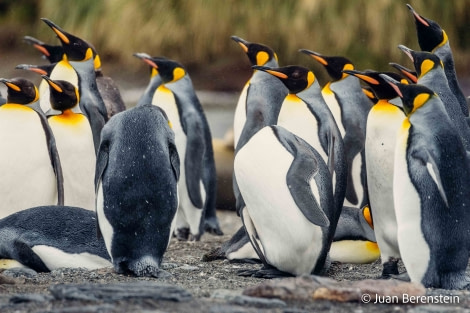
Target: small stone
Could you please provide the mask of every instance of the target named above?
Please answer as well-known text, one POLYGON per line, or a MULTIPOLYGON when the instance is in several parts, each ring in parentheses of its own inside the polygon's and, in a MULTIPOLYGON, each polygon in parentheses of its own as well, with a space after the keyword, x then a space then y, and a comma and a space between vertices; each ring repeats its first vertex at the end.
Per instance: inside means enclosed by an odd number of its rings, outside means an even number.
POLYGON ((278 299, 265 299, 240 295, 234 298, 229 302, 231 303, 244 306, 253 306, 266 308, 270 308, 285 307, 286 303, 285 302, 278 299))
POLYGON ((24 294, 17 294, 10 298, 9 302, 17 304, 17 303, 36 302, 45 302, 53 299, 52 297, 40 294, 30 293, 31 294, 26 293, 24 294))
POLYGON ((191 266, 186 264, 178 268, 179 269, 187 271, 194 271, 199 270, 199 268, 195 266, 191 266))
POLYGON ((38 274, 37 272, 32 269, 28 268, 23 268, 17 267, 19 268, 13 268, 5 270, 2 274, 5 276, 17 278, 19 277, 32 278, 37 276, 38 274))

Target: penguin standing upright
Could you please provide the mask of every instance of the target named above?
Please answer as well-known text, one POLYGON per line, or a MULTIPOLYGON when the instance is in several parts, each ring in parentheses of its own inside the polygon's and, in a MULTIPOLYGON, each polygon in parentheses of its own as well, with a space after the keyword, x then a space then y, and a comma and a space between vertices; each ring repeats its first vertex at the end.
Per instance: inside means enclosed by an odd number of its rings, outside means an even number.
POLYGON ((453 93, 458 99, 462 112, 467 118, 469 115, 469 111, 466 99, 459 84, 456 73, 452 52, 447 34, 441 27, 439 24, 432 20, 420 16, 408 3, 407 6, 413 15, 415 22, 419 46, 424 51, 431 52, 437 55, 442 61, 444 65, 445 74, 447 78, 449 86, 453 93))
POLYGON ((302 49, 300 51, 310 56, 324 66, 331 77, 333 81, 327 83, 322 90, 322 94, 332 113, 335 119, 343 139, 348 167, 348 176, 345 200, 345 205, 360 208, 368 204, 366 171, 364 147, 365 141, 366 125, 367 115, 372 105, 372 103, 362 90, 359 79, 343 72, 343 70, 353 70, 354 66, 351 61, 343 57, 329 56, 325 56, 313 51, 302 49))
POLYGON ((379 74, 385 74, 397 80, 401 80, 401 75, 392 72, 356 71, 345 71, 359 78, 369 85, 379 100, 372 108, 368 114, 367 123, 365 147, 367 178, 370 206, 373 213, 373 221, 375 236, 379 247, 383 269, 381 277, 388 278, 392 275, 398 275, 398 262, 400 258, 400 254, 397 237, 397 222, 393 197, 393 183, 396 141, 397 136, 405 117, 403 110, 396 105, 391 103, 401 104, 401 100, 395 90, 379 74))
POLYGON ((311 145, 321 156, 323 160, 328 166, 332 179, 334 198, 335 196, 335 207, 338 214, 331 222, 335 224, 342 209, 346 187, 347 171, 347 167, 342 138, 333 116, 321 94, 321 88, 312 71, 304 67, 298 66, 289 66, 278 68, 264 67, 254 66, 254 69, 266 72, 280 79, 290 91, 283 102, 278 118, 277 124, 303 139, 311 145))
POLYGON ((0 217, 4 217, 13 213, 38 205, 52 205, 56 204, 63 205, 62 171, 54 137, 45 117, 38 104, 39 94, 35 85, 31 82, 22 78, 6 79, 1 78, 0 82, 6 85, 8 94, 6 103, 0 106, 0 148, 2 152, 0 156, 0 189, 2 193, 2 199, 0 209, 0 217))
POLYGON ((418 76, 418 83, 427 87, 436 92, 444 105, 447 113, 462 138, 464 146, 467 151, 470 151, 470 129, 465 116, 462 112, 460 105, 455 93, 451 89, 448 82, 442 62, 436 54, 424 51, 415 51, 403 45, 399 45, 399 48, 408 55, 413 62, 418 76))
POLYGON ((216 195, 216 177, 214 157, 210 129, 202 107, 196 95, 190 78, 183 66, 175 61, 164 58, 151 57, 143 53, 134 54, 151 66, 152 78, 144 94, 139 101, 138 105, 154 104, 164 110, 172 124, 172 128, 175 134, 176 145, 182 162, 180 173, 179 188, 180 201, 177 215, 176 234, 179 239, 186 240, 199 240, 206 227, 211 233, 222 234, 216 215, 215 201, 216 195))
MULTIPOLYGON (((254 70, 252 76, 246 83, 242 90, 235 110, 233 127, 234 131, 234 147, 237 149, 238 142, 243 131, 249 110, 248 105, 252 98, 257 96, 256 91, 256 85, 264 85, 273 90, 282 85, 278 82, 274 83, 276 80, 262 72, 254 70), (273 82, 271 87, 269 82, 273 82)), ((248 57, 252 66, 259 66, 278 67, 278 58, 275 52, 269 47, 262 44, 249 42, 237 36, 232 36, 231 39, 238 43, 248 57)), ((285 88, 280 88, 281 96, 285 88)), ((272 115, 277 116, 278 112, 274 111, 272 115)), ((277 94, 273 94, 272 99, 277 96, 277 94)), ((254 134, 254 132, 250 132, 249 137, 254 134)), ((249 138, 245 138, 246 141, 249 138)), ((274 125, 275 123, 270 124, 274 125)))
POLYGON ((138 276, 158 276, 162 274, 160 267, 165 252, 169 244, 175 224, 175 218, 178 205, 178 182, 180 165, 175 143, 175 138, 165 113, 158 107, 148 104, 135 107, 113 116, 103 129, 97 159, 95 182, 97 193, 97 216, 100 230, 116 271, 120 273, 131 273, 138 276))
POLYGON ((318 152, 304 140, 280 126, 266 126, 256 133, 236 154, 234 164, 234 173, 239 184, 240 191, 247 205, 239 213, 252 244, 263 264, 263 269, 241 271, 238 275, 270 278, 283 276, 321 273, 324 269, 328 251, 331 244, 339 213, 333 195, 332 179, 328 167, 318 152))
POLYGON ((450 119, 447 115, 441 100, 433 91, 423 85, 405 85, 384 76, 394 87, 401 98, 406 116, 398 135, 396 147, 393 191, 398 230, 398 242, 401 256, 411 281, 422 283, 425 287, 449 289, 468 288, 469 281, 465 274, 469 258, 470 226, 470 213, 468 209, 470 202, 470 186, 467 181, 470 176, 470 168, 462 141, 450 119))
MULTIPOLYGON (((80 97, 80 108, 89 120, 93 135, 93 141, 97 152, 99 146, 101 130, 108 119, 105 105, 97 87, 94 60, 94 56, 92 46, 83 40, 66 32, 49 20, 42 17, 42 19, 56 34, 60 40, 67 60, 71 67, 75 70, 78 77, 78 86, 80 97)), ((57 78, 51 77, 53 80, 57 78)), ((62 79, 68 81, 68 79, 62 79)))
POLYGON ((60 80, 52 80, 46 76, 42 76, 47 82, 50 87, 50 100, 52 109, 46 112, 49 124, 56 141, 57 148, 61 161, 63 177, 65 205, 79 207, 94 211, 95 209, 95 194, 94 181, 96 157, 93 141, 93 135, 88 120, 81 110, 79 103, 79 98, 78 89, 69 82, 60 80))
POLYGON ((90 270, 112 266, 103 238, 97 238, 97 225, 95 213, 78 207, 60 206, 41 206, 26 209, 8 216, 0 220, 0 259, 14 260, 27 267, 39 272, 48 272, 60 268, 85 268, 90 270))

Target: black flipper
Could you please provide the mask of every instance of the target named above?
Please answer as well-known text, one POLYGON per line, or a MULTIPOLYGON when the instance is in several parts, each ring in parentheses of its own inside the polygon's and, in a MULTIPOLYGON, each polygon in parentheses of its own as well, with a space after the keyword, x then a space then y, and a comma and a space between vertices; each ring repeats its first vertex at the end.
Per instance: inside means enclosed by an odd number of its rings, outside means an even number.
MULTIPOLYGON (((95 193, 99 192, 98 191, 98 187, 101 182, 102 176, 108 164, 109 154, 109 147, 107 142, 102 142, 99 149, 97 157, 95 173, 95 193)), ((101 235, 99 224, 98 217, 96 218, 97 228, 97 236, 98 238, 102 238, 102 233, 101 235)))

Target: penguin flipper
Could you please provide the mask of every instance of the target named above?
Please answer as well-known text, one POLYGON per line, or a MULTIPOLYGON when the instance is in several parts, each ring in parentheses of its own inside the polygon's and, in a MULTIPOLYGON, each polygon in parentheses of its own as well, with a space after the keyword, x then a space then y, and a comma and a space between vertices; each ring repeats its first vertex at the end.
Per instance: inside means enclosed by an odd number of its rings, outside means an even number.
POLYGON ((318 160, 312 157, 308 150, 302 145, 298 145, 296 150, 296 155, 294 155, 294 159, 288 171, 286 179, 289 190, 295 202, 305 217, 313 224, 323 227, 327 227, 330 223, 328 218, 321 208, 318 202, 312 193, 310 185, 311 180, 318 172, 318 160))
POLYGON ((205 147, 203 127, 200 122, 200 121, 191 115, 190 115, 183 119, 184 127, 187 131, 186 134, 187 138, 186 153, 184 157, 184 164, 186 172, 186 183, 190 199, 194 206, 199 209, 203 209, 203 202, 201 194, 201 185, 203 170, 203 164, 205 147))
POLYGON ((331 175, 333 178, 335 166, 335 156, 334 151, 336 139, 336 138, 331 131, 329 134, 328 147, 328 168, 331 175))
POLYGON ((103 116, 99 109, 95 106, 94 105, 90 105, 88 106, 83 106, 83 108, 82 109, 89 121, 91 127, 93 138, 95 148, 95 152, 98 153, 98 151, 100 143, 100 137, 101 131, 104 126, 106 122, 106 120, 103 116))
POLYGON ((436 185, 440 195, 445 204, 448 209, 449 206, 444 187, 442 182, 440 173, 437 164, 429 150, 424 147, 423 149, 418 151, 414 151, 412 155, 414 158, 418 159, 425 165, 428 172, 431 177, 436 185))
MULTIPOLYGON (((101 183, 102 176, 108 164, 109 154, 109 149, 108 145, 102 142, 99 149, 96 162, 95 177, 95 193, 99 192, 98 191, 99 184, 101 183)), ((102 239, 102 235, 100 230, 98 218, 98 213, 97 216, 96 221, 97 237, 102 239)))

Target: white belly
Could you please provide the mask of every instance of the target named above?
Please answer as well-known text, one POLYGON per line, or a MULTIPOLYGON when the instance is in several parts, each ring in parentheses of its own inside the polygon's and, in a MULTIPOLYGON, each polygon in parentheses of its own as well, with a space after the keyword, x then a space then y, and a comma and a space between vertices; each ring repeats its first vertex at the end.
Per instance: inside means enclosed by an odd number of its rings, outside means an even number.
POLYGON ((46 137, 37 113, 28 108, 16 109, 4 105, 0 110, 0 189, 3 197, 0 203, 0 219, 16 212, 36 206, 57 204, 57 191, 55 175, 52 166, 47 148, 46 137))
POLYGON ((430 250, 422 234, 421 223, 421 203, 418 195, 416 189, 409 178, 406 157, 406 149, 407 131, 405 132, 401 129, 397 139, 397 144, 395 154, 395 169, 393 187, 394 199, 397 224, 398 242, 401 256, 410 278, 414 282, 421 282, 427 269, 430 258, 430 250))
POLYGON ((235 110, 234 117, 233 129, 234 137, 234 146, 236 149, 238 141, 246 121, 246 102, 247 92, 249 85, 249 80, 245 85, 241 93, 235 110))
POLYGON ((36 245, 32 249, 40 258, 49 270, 54 270, 60 268, 85 268, 91 270, 107 267, 112 267, 112 264, 107 260, 99 256, 84 252, 85 253, 68 253, 54 247, 45 245, 36 245))
POLYGON ((59 117, 50 117, 49 122, 55 137, 63 172, 64 184, 64 201, 65 205, 80 207, 89 210, 95 210, 95 194, 94 181, 96 157, 90 124, 85 116, 81 114, 75 114, 77 120, 70 122, 63 120, 59 117))
POLYGON ((323 97, 329 108, 335 120, 341 134, 341 135, 343 139, 345 135, 345 131, 341 117, 341 108, 338 103, 333 92, 331 90, 327 89, 323 89, 322 92, 323 97))
POLYGON ((399 258, 400 256, 397 238, 397 226, 393 195, 393 183, 395 152, 397 134, 402 124, 405 115, 397 108, 387 105, 387 107, 380 107, 374 106, 371 110, 368 117, 365 146, 367 170, 367 176, 369 195, 369 201, 372 209, 374 222, 374 229, 382 257, 382 262, 387 262, 390 257, 399 258))
MULTIPOLYGON (((246 212, 259 236, 265 256, 269 263, 279 269, 296 275, 307 274, 311 273, 316 263, 322 247, 322 229, 310 223, 300 211, 292 198, 286 183, 286 175, 293 159, 292 155, 281 146, 270 128, 266 127, 253 136, 251 140, 239 151, 235 159, 234 170, 240 190, 246 204, 246 212)), ((316 184, 311 181, 312 191, 317 195, 316 184)))

